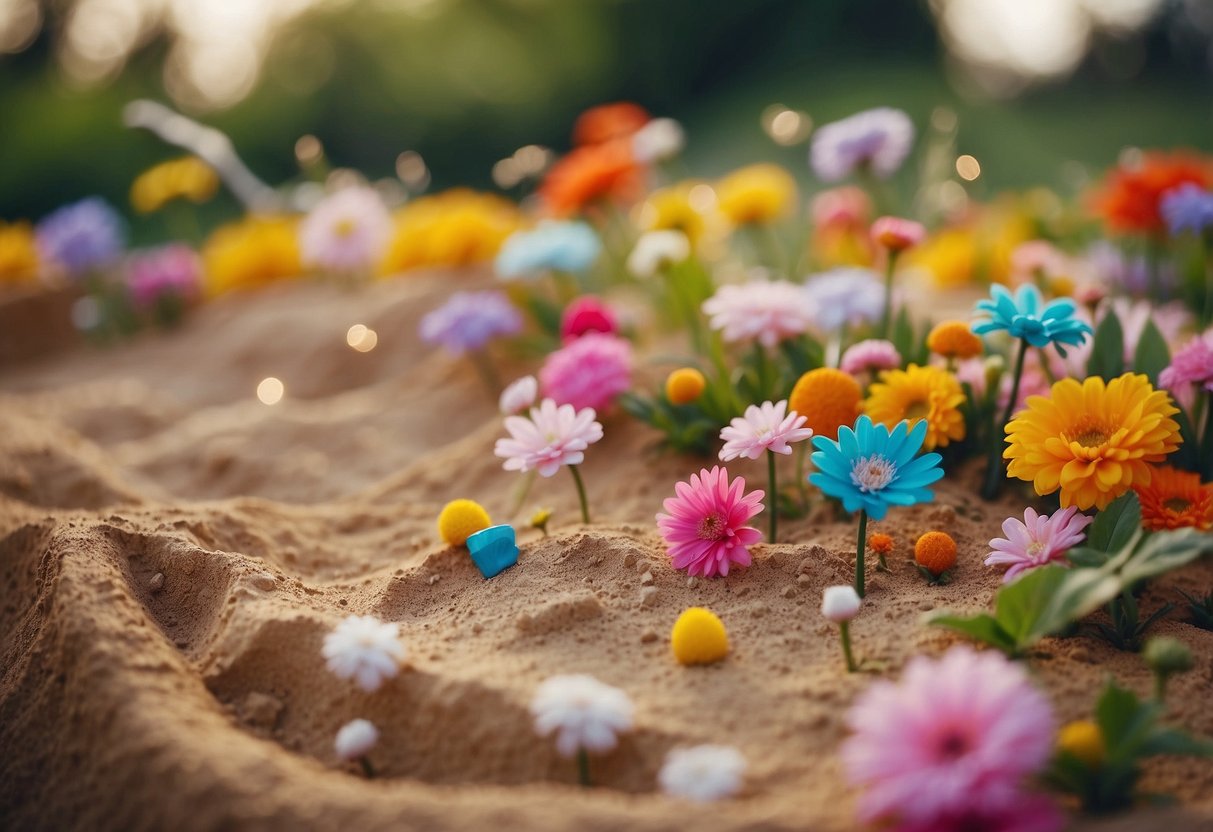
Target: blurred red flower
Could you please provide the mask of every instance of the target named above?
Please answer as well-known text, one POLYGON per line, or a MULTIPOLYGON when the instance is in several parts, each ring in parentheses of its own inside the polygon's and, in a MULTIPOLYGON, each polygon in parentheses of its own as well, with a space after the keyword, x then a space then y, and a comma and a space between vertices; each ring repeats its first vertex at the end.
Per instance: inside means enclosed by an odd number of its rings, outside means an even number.
POLYGON ((1120 165, 1110 171, 1101 187, 1093 195, 1093 209, 1103 220, 1111 233, 1163 233, 1166 225, 1160 211, 1160 202, 1165 193, 1185 183, 1192 183, 1206 188, 1213 184, 1213 159, 1190 151, 1177 151, 1172 153, 1154 152, 1145 153, 1139 162, 1130 166, 1120 165))
POLYGON ((630 102, 618 102, 593 107, 582 113, 575 122, 573 130, 573 141, 576 146, 596 145, 624 138, 628 138, 651 120, 649 113, 638 105, 630 102))

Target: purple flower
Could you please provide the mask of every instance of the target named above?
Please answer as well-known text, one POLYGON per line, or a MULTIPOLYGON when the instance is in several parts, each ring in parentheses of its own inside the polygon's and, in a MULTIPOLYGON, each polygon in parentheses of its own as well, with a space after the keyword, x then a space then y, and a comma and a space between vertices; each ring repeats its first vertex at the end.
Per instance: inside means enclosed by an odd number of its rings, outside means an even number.
POLYGON ((855 326, 877 321, 883 313, 885 288, 879 277, 871 270, 855 267, 840 267, 811 277, 804 285, 804 293, 810 300, 813 310, 811 319, 818 329, 826 333, 837 333, 845 326, 855 326))
MULTIPOLYGON (((1138 296, 1152 293, 1152 279, 1148 262, 1144 256, 1130 257, 1109 241, 1102 240, 1091 245, 1087 251, 1087 261, 1103 282, 1110 286, 1119 288, 1127 294, 1138 296)), ((1170 294, 1177 282, 1177 273, 1172 263, 1159 263, 1158 267, 1157 284, 1164 294, 1170 294)))
POLYGON ((457 292, 442 306, 428 313, 420 322, 420 335, 424 341, 441 345, 452 354, 457 356, 483 348, 493 339, 518 333, 523 327, 523 317, 503 293, 495 291, 457 292))
POLYGON ((915 132, 913 124, 907 114, 898 109, 883 107, 860 112, 849 117, 823 126, 814 134, 810 152, 810 164, 818 178, 825 182, 840 182, 858 169, 865 168, 881 178, 888 178, 898 170, 907 156, 913 143, 915 132))
POLYGON ((1213 227, 1213 193, 1193 183, 1188 182, 1164 193, 1160 202, 1160 211, 1172 235, 1178 235, 1187 230, 1199 234, 1213 227))
POLYGON ((58 209, 43 219, 35 228, 40 256, 58 264, 73 277, 80 277, 90 271, 113 264, 120 256, 125 244, 125 225, 121 218, 108 203, 99 197, 90 197, 58 209))
POLYGON ((131 298, 135 305, 144 308, 150 307, 162 298, 191 298, 199 292, 201 281, 201 267, 198 255, 188 246, 181 243, 173 243, 162 247, 135 252, 131 257, 128 266, 127 283, 131 298))

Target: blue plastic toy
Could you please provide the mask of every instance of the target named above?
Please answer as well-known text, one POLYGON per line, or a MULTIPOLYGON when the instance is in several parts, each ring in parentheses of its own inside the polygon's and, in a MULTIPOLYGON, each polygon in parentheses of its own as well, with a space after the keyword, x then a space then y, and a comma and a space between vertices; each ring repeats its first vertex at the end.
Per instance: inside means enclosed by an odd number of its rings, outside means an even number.
POLYGON ((504 570, 517 563, 519 551, 515 541, 515 529, 510 525, 494 525, 473 534, 466 540, 466 545, 476 566, 486 579, 494 577, 504 570))

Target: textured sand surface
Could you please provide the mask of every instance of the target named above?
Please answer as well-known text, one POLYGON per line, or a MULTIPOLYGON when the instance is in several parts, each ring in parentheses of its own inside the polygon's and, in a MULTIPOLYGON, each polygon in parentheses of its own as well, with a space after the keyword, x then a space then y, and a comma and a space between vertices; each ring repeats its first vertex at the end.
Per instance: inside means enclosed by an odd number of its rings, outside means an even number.
MULTIPOLYGON (((871 577, 867 609, 853 627, 858 654, 878 670, 853 676, 843 672, 836 636, 817 611, 824 586, 849 580, 854 529, 823 506, 781 526, 781 544, 756 546, 754 566, 723 579, 693 581, 670 569, 652 519, 665 495, 705 461, 656 452, 657 435, 618 413, 605 419, 606 438, 588 452, 584 472, 596 523, 582 527, 568 475, 537 482, 517 523, 539 504, 556 508, 551 538, 522 530, 520 564, 485 582, 464 553, 437 542, 433 519, 446 500, 473 496, 504 522, 520 480, 491 455, 501 422, 472 369, 418 343, 416 322, 464 277, 437 276, 380 283, 359 292, 306 283, 222 300, 198 311, 181 331, 108 349, 70 347, 36 360, 0 351, 0 783, 0 827, 7 829, 851 830, 854 805, 836 757, 847 703, 880 672, 895 673, 911 654, 942 652, 955 637, 918 625, 927 609, 984 607, 1000 578, 980 563, 1004 516, 1022 513, 1021 493, 987 506, 973 496, 974 471, 953 472, 932 505, 894 512, 878 527, 898 537, 893 574, 871 577), (559 672, 588 672, 627 690, 637 702, 637 728, 614 753, 593 762, 600 789, 578 789, 573 766, 532 733, 526 706, 537 683, 559 672), (324 632, 353 611, 400 622, 411 666, 369 696, 327 673, 319 651, 324 632), (669 748, 704 742, 736 744, 752 765, 741 799, 707 808, 686 805, 655 794, 655 773, 669 748), (734 652, 716 667, 682 669, 669 655, 668 632, 679 611, 692 604, 710 607, 729 627, 734 652), (914 536, 933 528, 949 531, 961 546, 954 583, 928 587, 905 561, 914 536), (369 782, 334 761, 332 735, 354 716, 372 719, 383 733, 373 758, 383 777, 369 782), (345 345, 345 330, 356 322, 378 331, 379 347, 363 355, 345 345), (253 396, 258 381, 271 374, 285 381, 287 398, 270 408, 253 396)), ((1064 720, 1086 715, 1108 672, 1144 695, 1151 681, 1140 659, 1083 637, 1045 642, 1031 665, 1064 720)), ((1178 795, 1179 805, 1076 826, 1080 830, 1213 830, 1213 763, 1170 759, 1149 766, 1145 787, 1178 795)), ((1157 629, 1186 641, 1198 655, 1198 669, 1172 683, 1171 719, 1213 736, 1213 635, 1173 618, 1157 629)), ((1176 594, 1213 587, 1213 564, 1204 562, 1159 582, 1144 597, 1147 612, 1176 594)), ((38 308, 10 303, 0 310, 0 327, 36 332, 38 308)), ((762 462, 729 466, 762 488, 762 462)), ((503 375, 535 368, 517 360, 503 375)))

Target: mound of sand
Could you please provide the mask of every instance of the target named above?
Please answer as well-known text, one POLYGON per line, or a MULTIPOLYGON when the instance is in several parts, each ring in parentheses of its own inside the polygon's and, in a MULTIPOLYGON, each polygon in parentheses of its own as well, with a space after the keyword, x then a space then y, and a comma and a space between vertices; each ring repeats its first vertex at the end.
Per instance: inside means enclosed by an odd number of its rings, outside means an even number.
MULTIPOLYGON (((896 512, 881 527, 899 539, 893 574, 872 577, 866 613, 853 625, 857 651, 876 671, 845 674, 835 634, 817 612, 823 587, 850 579, 854 528, 820 505, 805 519, 782 523, 780 545, 758 545, 753 567, 718 580, 692 580, 670 568, 652 519, 665 495, 705 461, 656 452, 657 434, 617 413, 606 418, 606 438, 589 451, 584 471, 596 523, 582 527, 566 476, 537 482, 516 523, 538 504, 555 508, 551 537, 522 530, 520 564, 490 581, 482 580, 465 553, 437 542, 433 520, 445 501, 466 495, 483 501, 498 521, 507 520, 521 477, 504 472, 490 451, 501 421, 471 368, 421 345, 416 321, 466 275, 383 282, 356 292, 310 283, 209 304, 176 332, 102 350, 50 340, 40 360, 5 348, 0 373, 0 824, 10 829, 206 829, 851 830, 854 807, 837 759, 844 711, 858 691, 917 652, 940 653, 955 637, 918 625, 927 609, 985 607, 1000 583, 980 562, 1003 517, 1023 510, 1021 494, 991 506, 974 499, 971 470, 948 478, 935 504, 896 512), (599 789, 577 788, 573 766, 532 733, 526 705, 542 678, 584 671, 627 690, 637 703, 637 730, 593 766, 599 789), (410 667, 370 696, 328 674, 319 651, 324 633, 350 612, 401 622, 410 667), (751 762, 745 794, 737 800, 703 809, 667 799, 655 792, 655 774, 669 749, 704 742, 736 744, 751 762), (716 667, 683 669, 669 655, 668 632, 678 614, 689 605, 708 606, 726 621, 734 652, 716 667), (961 546, 955 582, 929 587, 905 561, 912 538, 931 527, 948 530, 961 546), (353 717, 369 718, 381 728, 374 782, 335 762, 331 739, 353 717), (346 346, 346 330, 357 322, 377 330, 378 348, 361 354, 346 346), (253 393, 267 375, 285 382, 285 400, 267 407, 253 393)), ((1151 681, 1140 659, 1082 637, 1047 641, 1032 666, 1064 720, 1085 715, 1109 672, 1144 695, 1151 681)), ((1213 762, 1166 760, 1149 767, 1145 787, 1178 795, 1178 806, 1147 810, 1079 829, 1213 829, 1213 762)), ((1213 635, 1172 618, 1157 628, 1187 641, 1199 657, 1198 669, 1172 683, 1171 718, 1212 736, 1213 635)), ((1204 562, 1159 582, 1145 595, 1145 608, 1213 584, 1213 564, 1204 562)), ((26 301, 0 309, 0 323, 46 334, 26 301)), ((761 462, 729 467, 761 484, 761 462)))

